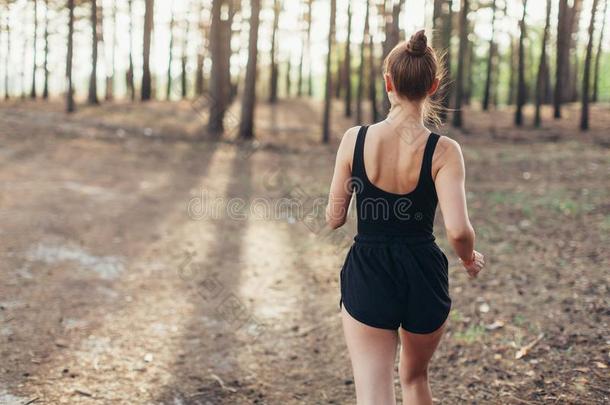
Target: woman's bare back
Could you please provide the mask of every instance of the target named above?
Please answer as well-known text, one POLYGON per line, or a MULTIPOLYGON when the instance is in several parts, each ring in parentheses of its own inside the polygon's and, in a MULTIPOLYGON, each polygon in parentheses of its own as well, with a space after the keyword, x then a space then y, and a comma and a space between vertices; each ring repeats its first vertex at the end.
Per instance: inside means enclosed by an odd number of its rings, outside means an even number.
POLYGON ((414 191, 419 181, 425 146, 431 131, 426 130, 411 131, 396 129, 384 121, 370 127, 367 136, 364 149, 364 160, 366 173, 370 182, 379 189, 395 194, 407 194, 414 191))

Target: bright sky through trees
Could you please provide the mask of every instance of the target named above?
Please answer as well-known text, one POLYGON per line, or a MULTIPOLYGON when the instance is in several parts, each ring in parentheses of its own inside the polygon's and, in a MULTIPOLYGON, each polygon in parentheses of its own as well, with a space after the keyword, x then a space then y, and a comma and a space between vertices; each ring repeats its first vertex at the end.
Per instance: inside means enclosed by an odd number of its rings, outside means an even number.
MULTIPOLYGON (((189 69, 194 69, 195 57, 201 38, 197 27, 198 13, 203 2, 203 18, 209 19, 209 0, 157 0, 155 4, 155 20, 151 58, 153 74, 163 78, 167 69, 169 40, 169 25, 173 7, 176 19, 174 49, 175 55, 180 55, 185 20, 190 19, 191 27, 188 41, 189 69)), ((11 32, 10 74, 12 91, 19 91, 22 85, 21 71, 30 72, 32 67, 31 34, 33 30, 33 2, 29 0, 17 0, 13 4, 8 15, 11 32)), ((278 44, 280 65, 290 58, 293 66, 298 64, 305 25, 303 17, 304 5, 300 0, 284 1, 284 10, 280 19, 280 32, 278 44)), ((62 2, 59 9, 49 11, 51 40, 49 67, 51 74, 51 94, 62 92, 64 86, 66 22, 67 13, 62 2)), ((74 74, 77 92, 81 94, 90 71, 90 42, 89 7, 82 6, 77 9, 77 16, 74 57, 74 74)), ((315 0, 313 7, 312 46, 312 67, 316 78, 323 74, 328 22, 329 2, 324 0, 315 0)), ((119 0, 117 4, 118 41, 116 51, 116 64, 118 91, 121 95, 124 90, 122 77, 127 68, 129 18, 127 14, 127 1, 119 0)), ((431 29, 433 0, 407 0, 405 10, 402 14, 400 25, 407 35, 421 28, 431 29)), ((497 32, 496 39, 501 51, 509 46, 509 34, 518 35, 518 21, 522 8, 522 0, 508 0, 508 17, 497 15, 497 32)), ((243 73, 247 55, 247 21, 249 8, 244 6, 244 15, 235 19, 234 49, 241 49, 232 59, 232 74, 243 73)), ((105 42, 100 50, 99 79, 103 79, 110 67, 110 62, 113 0, 100 0, 99 4, 103 6, 103 29, 105 42)), ((259 39, 259 55, 261 67, 268 64, 273 13, 270 2, 263 1, 259 39)), ((144 16, 144 1, 133 0, 134 32, 134 61, 137 78, 141 71, 142 28, 144 16)), ((486 52, 487 42, 491 33, 491 10, 487 8, 474 13, 474 32, 480 52, 486 52)), ((352 1, 353 17, 352 41, 355 46, 362 41, 362 29, 365 12, 364 1, 352 1)), ((545 1, 529 1, 527 12, 527 25, 539 27, 544 23, 545 1)), ((344 41, 347 33, 347 0, 337 0, 337 38, 339 42, 344 41)), ((7 39, 4 27, 7 15, 4 11, 0 17, 4 26, 0 38, 0 54, 4 59, 7 39)), ((377 42, 382 41, 383 35, 377 18, 372 18, 371 28, 377 42)), ((590 17, 592 0, 584 0, 581 21, 586 22, 590 17)), ((44 3, 39 0, 39 34, 41 39, 44 17, 44 3)), ((580 27, 579 45, 584 46, 587 24, 583 22, 580 27)), ((39 39, 38 65, 42 65, 43 41, 39 39)), ((554 0, 551 26, 556 26, 557 4, 554 0)), ((176 75, 178 74, 180 60, 178 56, 174 59, 176 75)), ((598 11, 598 21, 609 18, 598 11)), ((26 88, 31 78, 27 72, 25 76, 26 88)), ((454 2, 454 11, 459 10, 459 0, 454 2)), ((211 65, 206 58, 206 72, 211 65)), ((605 51, 610 48, 606 40, 605 51)), ((556 33, 552 32, 552 41, 556 33)))

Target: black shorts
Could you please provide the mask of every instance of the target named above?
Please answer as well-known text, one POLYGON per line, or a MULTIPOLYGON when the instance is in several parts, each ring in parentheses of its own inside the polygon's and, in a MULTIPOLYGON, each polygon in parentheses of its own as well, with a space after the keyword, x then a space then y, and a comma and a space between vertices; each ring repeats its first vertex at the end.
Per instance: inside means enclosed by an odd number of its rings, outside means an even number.
POLYGON ((395 330, 400 326, 410 332, 423 334, 432 332, 440 328, 447 318, 451 307, 451 301, 448 290, 448 262, 446 256, 434 241, 434 236, 420 238, 362 235, 358 235, 348 253, 340 275, 341 297, 339 307, 343 304, 348 313, 357 320, 372 327, 395 330))

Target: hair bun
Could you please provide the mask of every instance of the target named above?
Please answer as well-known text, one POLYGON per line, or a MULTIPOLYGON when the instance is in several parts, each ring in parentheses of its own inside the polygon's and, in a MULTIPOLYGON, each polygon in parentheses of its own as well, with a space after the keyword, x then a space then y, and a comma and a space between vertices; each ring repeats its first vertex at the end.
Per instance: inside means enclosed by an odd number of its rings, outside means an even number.
POLYGON ((427 42, 427 38, 423 29, 422 29, 411 36, 406 48, 408 54, 412 56, 419 57, 425 55, 428 48, 427 42))

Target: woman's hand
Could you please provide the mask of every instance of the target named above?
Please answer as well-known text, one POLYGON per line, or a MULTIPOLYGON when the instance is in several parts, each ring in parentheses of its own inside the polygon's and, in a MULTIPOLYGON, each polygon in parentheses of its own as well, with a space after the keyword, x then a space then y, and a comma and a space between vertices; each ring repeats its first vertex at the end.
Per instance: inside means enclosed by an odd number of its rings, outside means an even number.
POLYGON ((471 261, 465 261, 461 259, 460 260, 471 278, 477 277, 478 273, 485 267, 484 255, 474 249, 471 261))

